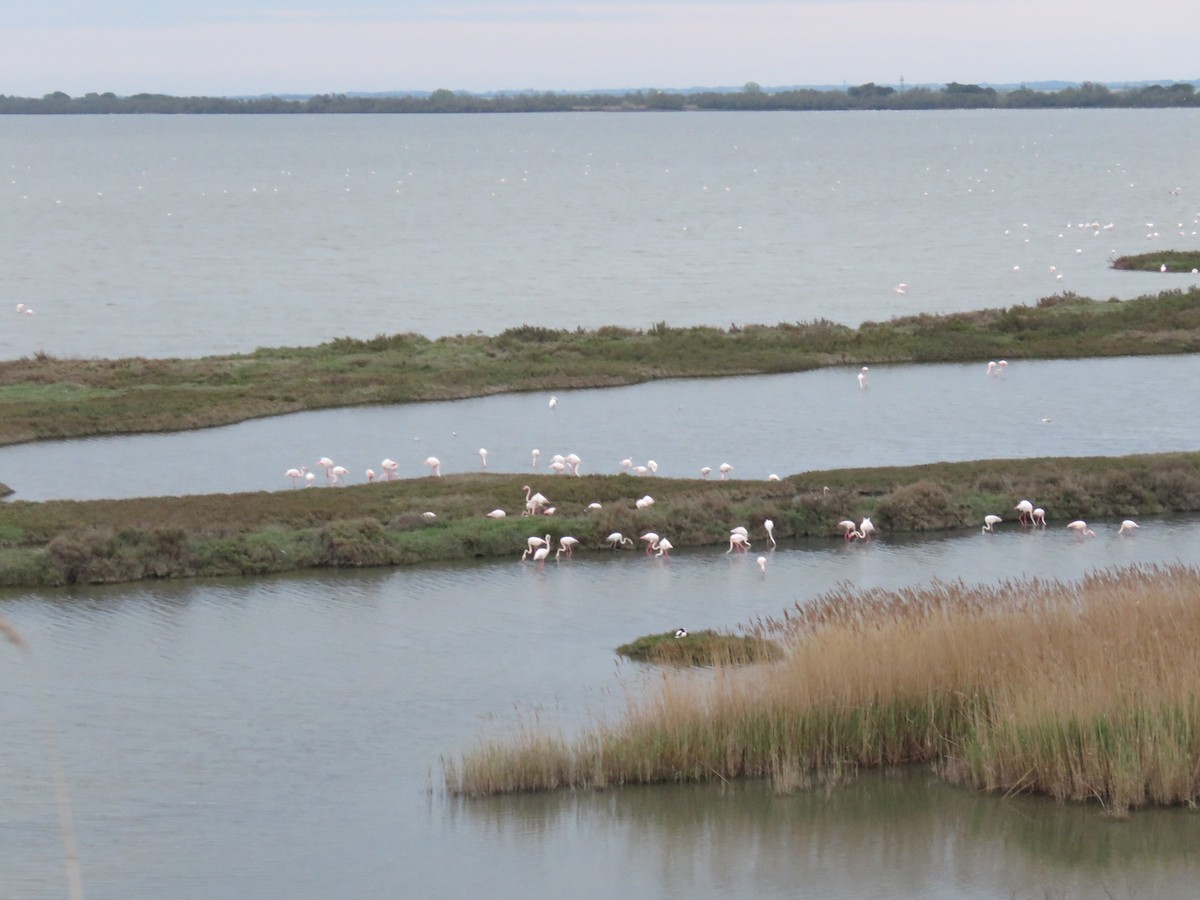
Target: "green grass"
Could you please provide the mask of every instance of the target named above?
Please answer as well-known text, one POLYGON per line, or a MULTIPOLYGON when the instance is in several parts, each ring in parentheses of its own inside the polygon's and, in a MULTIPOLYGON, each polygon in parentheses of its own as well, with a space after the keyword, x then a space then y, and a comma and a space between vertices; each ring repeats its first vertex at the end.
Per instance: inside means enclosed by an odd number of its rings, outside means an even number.
POLYGON ((980 528, 985 514, 996 513, 1012 524, 1017 500, 1028 497, 1047 510, 1052 527, 1080 517, 1092 522, 1200 511, 1200 452, 1117 457, 999 460, 801 473, 773 481, 713 481, 608 475, 542 478, 536 486, 559 508, 554 516, 523 517, 525 475, 474 473, 334 488, 92 501, 4 502, 0 512, 0 585, 47 585, 114 582, 153 578, 272 573, 320 568, 394 566, 520 556, 529 535, 574 536, 580 541, 577 554, 608 552, 603 539, 614 530, 633 536, 652 530, 669 538, 675 547, 727 547, 729 530, 740 523, 750 529, 753 550, 762 547, 764 519, 773 519, 776 539, 814 538, 842 539, 837 521, 871 516, 881 535, 980 528), (639 510, 635 501, 652 489, 656 504, 639 510), (485 514, 496 507, 508 510, 509 517, 493 521, 485 514))
POLYGON ((447 400, 510 392, 624 385, 671 377, 723 376, 802 371, 821 367, 889 362, 932 362, 1178 353, 1200 351, 1200 289, 1192 288, 1123 301, 1086 299, 1069 293, 1043 298, 1033 305, 940 316, 920 315, 848 327, 826 321, 734 326, 729 329, 656 325, 644 331, 614 327, 569 331, 522 325, 495 336, 463 335, 433 340, 413 334, 382 335, 366 340, 343 338, 312 348, 260 349, 250 354, 189 359, 59 359, 45 354, 0 363, 0 445, 43 439, 200 428, 312 409, 447 400))
POLYGON ((1169 273, 1192 273, 1200 269, 1200 251, 1175 251, 1166 250, 1119 257, 1112 262, 1112 268, 1122 270, 1154 272, 1165 271, 1169 273))
POLYGON ((712 667, 724 665, 745 665, 753 663, 774 661, 782 657, 782 650, 776 642, 754 636, 729 634, 705 630, 678 637, 672 632, 644 636, 616 648, 616 653, 633 661, 666 665, 712 667))

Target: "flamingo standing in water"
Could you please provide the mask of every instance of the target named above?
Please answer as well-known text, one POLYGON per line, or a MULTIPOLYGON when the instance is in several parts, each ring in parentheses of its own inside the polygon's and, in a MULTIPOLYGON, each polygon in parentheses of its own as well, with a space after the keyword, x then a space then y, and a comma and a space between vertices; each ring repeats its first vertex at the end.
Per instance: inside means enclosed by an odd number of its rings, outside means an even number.
POLYGON ((1134 529, 1141 527, 1136 522, 1130 519, 1125 519, 1121 524, 1118 530, 1118 534, 1123 535, 1128 534, 1132 534, 1134 529))
POLYGON ((1019 512, 1019 520, 1022 525, 1030 525, 1032 521, 1033 506, 1032 502, 1027 499, 1023 499, 1013 508, 1019 512))
POLYGON ((984 524, 981 530, 986 533, 990 533, 994 532, 995 526, 1002 522, 1002 518, 998 515, 991 514, 984 516, 984 524))
POLYGON ((619 532, 613 532, 604 540, 612 550, 619 550, 624 544, 633 545, 633 540, 619 532))
POLYGON ((578 543, 578 539, 572 536, 561 536, 559 539, 559 546, 556 552, 556 557, 564 551, 570 559, 573 555, 573 547, 578 543))
POLYGON ((859 537, 865 540, 870 541, 875 531, 875 527, 869 517, 864 517, 858 528, 859 537))
POLYGON ((750 543, 745 535, 737 531, 730 532, 729 549, 725 552, 730 553, 736 548, 739 552, 744 552, 750 549, 750 543))
POLYGON ((863 366, 857 376, 857 378, 860 389, 865 389, 868 385, 868 373, 869 369, 867 366, 863 366))
POLYGON ((308 470, 306 466, 302 466, 298 468, 295 467, 285 470, 285 476, 291 479, 293 488, 297 487, 298 481, 304 477, 308 470))
POLYGON ((532 463, 532 468, 536 471, 541 453, 540 450, 535 448, 531 451, 532 463))
POLYGON ((1031 523, 1035 526, 1046 527, 1046 514, 1044 508, 1038 507, 1033 509, 1031 516, 1031 523))
POLYGON ((327 457, 321 457, 316 464, 325 470, 326 480, 326 484, 331 483, 332 479, 331 471, 334 465, 333 461, 327 457))
POLYGON ((711 467, 705 466, 700 469, 700 472, 702 479, 708 479, 711 472, 711 467))
POLYGON ((858 532, 856 523, 851 520, 841 520, 838 524, 843 530, 844 534, 844 539, 847 543, 856 538, 861 538, 865 536, 858 532))
POLYGON ((660 536, 656 533, 651 531, 641 535, 640 540, 646 541, 646 554, 649 555, 653 552, 655 546, 660 539, 660 536))
POLYGON ((483 469, 487 469, 488 465, 487 462, 488 452, 486 448, 480 448, 478 451, 479 456, 480 456, 483 469))
POLYGON ((1067 524, 1066 527, 1076 532, 1077 540, 1081 541, 1086 537, 1091 537, 1095 536, 1095 532, 1087 527, 1087 523, 1082 520, 1076 520, 1067 524))
POLYGON ((431 470, 430 475, 432 476, 441 477, 440 466, 440 461, 437 457, 429 456, 424 461, 424 465, 429 466, 431 470))
POLYGON ((348 473, 348 471, 344 466, 336 465, 331 468, 330 473, 332 477, 332 484, 337 485, 343 485, 345 477, 348 473))
POLYGON ((380 464, 387 481, 391 481, 395 479, 398 468, 398 463, 389 458, 385 458, 380 464))
POLYGON ((774 525, 773 520, 769 519, 764 519, 764 527, 773 548, 777 547, 777 543, 773 535, 774 525))
POLYGON ((654 548, 657 550, 656 557, 665 557, 669 558, 669 551, 673 549, 673 545, 667 538, 661 538, 654 548))
POLYGON ((756 561, 758 566, 760 570, 761 575, 765 577, 766 560, 766 556, 759 556, 756 561))
POLYGON ((722 480, 726 480, 726 477, 733 469, 732 465, 726 462, 721 464, 718 468, 722 480))

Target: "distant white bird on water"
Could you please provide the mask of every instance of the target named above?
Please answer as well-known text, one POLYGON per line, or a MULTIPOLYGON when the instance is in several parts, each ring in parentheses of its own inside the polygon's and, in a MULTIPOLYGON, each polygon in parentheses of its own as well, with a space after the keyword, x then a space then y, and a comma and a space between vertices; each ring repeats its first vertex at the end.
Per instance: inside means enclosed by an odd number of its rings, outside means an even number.
POLYGON ((865 389, 868 385, 868 373, 869 369, 867 366, 863 366, 857 376, 857 378, 860 389, 865 389))
POLYGON ((1121 524, 1118 530, 1118 534, 1124 535, 1127 534, 1132 534, 1134 529, 1141 527, 1136 522, 1130 519, 1125 519, 1121 524))
POLYGON ((984 516, 984 524, 982 528, 982 532, 989 533, 994 532, 995 526, 1002 522, 1002 518, 998 515, 991 514, 984 516))

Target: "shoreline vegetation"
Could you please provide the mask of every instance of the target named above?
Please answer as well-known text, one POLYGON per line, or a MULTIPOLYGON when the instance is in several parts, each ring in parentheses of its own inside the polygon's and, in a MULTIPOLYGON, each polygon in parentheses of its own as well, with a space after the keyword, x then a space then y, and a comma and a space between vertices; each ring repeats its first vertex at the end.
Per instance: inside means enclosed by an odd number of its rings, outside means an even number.
MULTIPOLYGON (((669 378, 718 377, 796 372, 841 365, 1072 358, 1200 352, 1200 285, 1125 300, 1093 300, 1069 292, 1041 298, 1034 304, 939 315, 920 314, 852 327, 824 320, 766 325, 672 327, 661 321, 645 330, 615 327, 570 331, 525 325, 492 336, 464 335, 431 339, 412 333, 361 339, 341 338, 315 347, 260 349, 251 353, 187 359, 113 359, 59 358, 44 353, 0 363, 0 446, 42 440, 196 429, 309 410, 450 400, 514 392, 622 386, 669 378)), ((1167 251, 1145 255, 1152 269, 1160 269, 1167 251)))
POLYGON ((77 98, 59 90, 35 99, 0 95, 0 115, 7 114, 368 114, 691 111, 823 111, 874 110, 1138 108, 1184 108, 1200 106, 1200 95, 1192 82, 1139 85, 1116 89, 1092 81, 1051 91, 1034 90, 1024 85, 1011 89, 951 82, 939 87, 924 85, 894 87, 869 83, 840 88, 790 88, 769 90, 749 81, 739 90, 676 91, 649 89, 614 92, 575 93, 540 91, 477 93, 441 90, 396 94, 318 94, 301 99, 276 96, 245 97, 181 97, 144 92, 128 96, 91 92, 77 98))
POLYGON ((510 739, 486 742, 442 764, 446 789, 451 795, 476 796, 550 789, 597 790, 625 785, 767 778, 778 795, 851 779, 859 769, 923 765, 950 782, 997 794, 1038 793, 1062 801, 1099 803, 1113 818, 1145 806, 1195 805, 1200 793, 1200 708, 1194 688, 1199 678, 1200 569, 1176 565, 1135 567, 1093 573, 1076 582, 1019 579, 992 587, 945 583, 899 591, 840 589, 750 625, 746 637, 785 644, 783 661, 746 666, 718 666, 713 673, 670 668, 644 690, 628 696, 624 711, 598 721, 572 740, 535 726, 521 726, 510 739))
MULTIPOLYGON (((1121 457, 985 461, 794 474, 774 482, 654 478, 652 507, 635 503, 647 485, 626 475, 554 479, 534 487, 550 491, 557 515, 524 518, 523 475, 482 473, 411 479, 342 488, 89 501, 5 502, 0 505, 0 586, 50 586, 162 578, 273 574, 307 569, 407 565, 519 556, 531 531, 576 537, 584 550, 599 550, 610 532, 668 534, 676 548, 724 545, 732 525, 773 519, 777 539, 842 537, 837 522, 867 516, 885 533, 977 528, 987 513, 1009 517, 1017 499, 1035 496, 1053 522, 1200 512, 1200 452, 1121 457), (511 514, 503 520, 485 516, 497 507, 511 514)), ((867 363, 1074 357, 1195 352, 1200 349, 1200 286, 1121 301, 1097 301, 1066 294, 1042 299, 1035 305, 938 316, 905 317, 853 328, 828 322, 718 328, 704 327, 562 331, 524 326, 493 336, 459 336, 432 340, 409 334, 365 340, 342 339, 314 348, 258 350, 251 354, 179 360, 84 360, 43 356, 0 363, 0 443, 150 431, 176 431, 312 409, 453 399, 514 391, 614 386, 665 378, 763 374, 867 363)))

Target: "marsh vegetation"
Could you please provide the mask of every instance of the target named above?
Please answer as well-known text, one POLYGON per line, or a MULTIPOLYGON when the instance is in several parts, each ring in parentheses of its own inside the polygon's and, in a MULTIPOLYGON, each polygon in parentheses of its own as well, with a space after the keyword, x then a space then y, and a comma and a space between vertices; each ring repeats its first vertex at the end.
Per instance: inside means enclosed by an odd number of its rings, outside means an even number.
POLYGON ((928 765, 952 782, 999 793, 1034 792, 1065 800, 1098 802, 1116 816, 1146 805, 1192 804, 1200 794, 1200 707, 1195 692, 1200 666, 1195 649, 1200 639, 1200 570, 1182 565, 1100 572, 1074 582, 1016 580, 991 587, 946 583, 900 591, 841 589, 745 627, 748 637, 782 643, 786 652, 780 662, 700 673, 670 668, 652 687, 629 697, 624 712, 596 724, 574 740, 531 726, 504 740, 485 743, 445 763, 445 784, 452 793, 472 795, 564 788, 590 789, 632 784, 766 778, 783 794, 820 780, 846 778, 861 768, 928 765))

